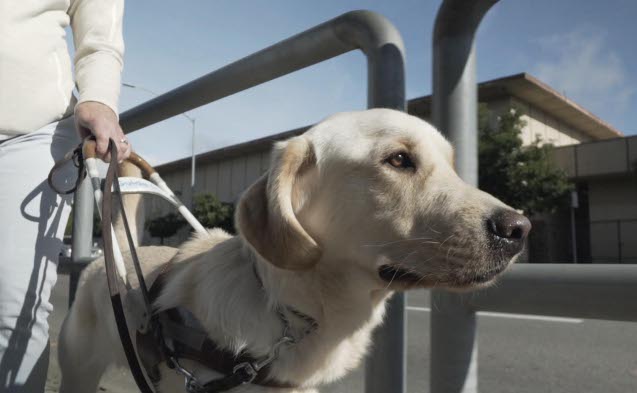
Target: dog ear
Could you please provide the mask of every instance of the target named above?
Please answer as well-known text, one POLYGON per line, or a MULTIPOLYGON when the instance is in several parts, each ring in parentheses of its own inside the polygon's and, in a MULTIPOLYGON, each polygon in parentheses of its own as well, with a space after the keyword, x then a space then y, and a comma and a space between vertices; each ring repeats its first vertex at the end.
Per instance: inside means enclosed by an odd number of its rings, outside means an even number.
POLYGON ((316 163, 314 152, 308 140, 301 135, 285 142, 277 144, 274 149, 269 172, 262 177, 246 191, 239 201, 236 216, 236 221, 239 232, 258 253, 277 267, 290 270, 304 270, 314 267, 321 255, 321 250, 317 243, 304 229, 296 217, 293 203, 300 190, 295 190, 295 186, 302 175, 316 163))

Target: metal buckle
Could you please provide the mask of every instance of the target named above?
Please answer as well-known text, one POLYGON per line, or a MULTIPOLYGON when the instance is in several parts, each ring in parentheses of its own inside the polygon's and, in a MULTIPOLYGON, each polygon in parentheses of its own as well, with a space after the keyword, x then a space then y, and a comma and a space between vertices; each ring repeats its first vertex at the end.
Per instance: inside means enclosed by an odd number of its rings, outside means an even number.
POLYGON ((170 357, 170 360, 173 364, 175 371, 185 377, 184 384, 185 388, 188 393, 198 393, 202 391, 203 386, 195 376, 189 371, 183 367, 181 365, 178 360, 174 357, 170 357))
POLYGON ((185 380, 185 386, 186 392, 191 393, 198 393, 202 392, 203 388, 203 387, 198 381, 195 377, 191 378, 186 377, 185 380))
POLYGON ((241 384, 246 384, 251 382, 257 377, 258 371, 251 363, 247 362, 243 362, 234 366, 233 370, 233 374, 237 374, 238 372, 242 372, 246 377, 248 379, 243 380, 241 384))
POLYGON ((73 163, 76 168, 80 168, 81 164, 81 161, 83 161, 82 147, 81 145, 72 151, 72 155, 71 159, 73 163))

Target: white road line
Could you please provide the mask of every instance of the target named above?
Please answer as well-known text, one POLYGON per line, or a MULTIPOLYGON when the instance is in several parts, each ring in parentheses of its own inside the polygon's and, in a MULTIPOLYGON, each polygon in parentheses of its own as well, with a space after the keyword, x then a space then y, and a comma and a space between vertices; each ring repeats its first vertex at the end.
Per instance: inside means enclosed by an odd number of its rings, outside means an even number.
MULTIPOLYGON (((533 320, 551 322, 569 323, 578 324, 584 321, 581 319, 570 318, 560 317, 556 317, 536 315, 519 314, 515 314, 492 312, 478 312, 477 314, 480 316, 514 319, 533 320)), ((407 310, 412 311, 430 312, 432 310, 428 307, 407 306, 407 310)))

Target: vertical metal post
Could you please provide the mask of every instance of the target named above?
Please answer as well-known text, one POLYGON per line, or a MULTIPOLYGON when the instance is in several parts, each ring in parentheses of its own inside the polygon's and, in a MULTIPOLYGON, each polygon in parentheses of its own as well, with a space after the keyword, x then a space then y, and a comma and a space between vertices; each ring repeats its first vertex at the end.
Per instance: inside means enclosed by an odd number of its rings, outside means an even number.
MULTIPOLYGON (((72 238, 72 259, 73 263, 85 263, 91 259, 91 253, 93 238, 93 216, 94 212, 93 189, 90 181, 82 181, 79 186, 74 195, 73 219, 72 238)), ((69 288, 69 305, 72 304, 80 273, 80 269, 71 269, 69 288)))
MULTIPOLYGON (((498 0, 479 0, 470 2, 462 0, 445 0, 439 9, 434 28, 433 51, 433 104, 432 108, 434 124, 448 137, 455 147, 456 169, 460 177, 467 183, 476 186, 478 181, 477 136, 477 100, 476 67, 474 39, 476 31, 484 15, 498 0)), ((431 361, 430 384, 432 393, 478 393, 477 368, 476 315, 462 301, 461 296, 439 290, 433 290, 431 300, 431 361)))
POLYGON ((395 293, 388 302, 383 326, 374 332, 372 342, 372 352, 366 360, 365 371, 365 393, 406 393, 406 334, 405 295, 401 293, 395 293))
POLYGON ((195 176, 196 172, 195 171, 196 158, 195 145, 196 147, 195 139, 196 135, 195 130, 195 118, 190 119, 192 124, 192 134, 191 138, 192 144, 191 172, 191 184, 190 201, 189 208, 194 210, 195 187, 196 183, 195 176))
MULTIPOLYGON (((406 327, 405 294, 396 292, 388 302, 384 324, 374 332, 372 352, 366 360, 365 385, 365 393, 406 393, 406 327)), ((402 111, 406 111, 404 63, 404 50, 401 37, 397 31, 389 31, 387 42, 382 42, 371 50, 366 51, 368 68, 368 108, 374 108, 381 107, 395 109, 402 111)), ((383 21, 377 19, 376 24, 383 21)))
POLYGON ((618 263, 622 264, 622 252, 623 254, 622 245, 621 224, 621 220, 617 220, 617 233, 618 251, 618 255, 619 259, 618 263))
POLYGON ((476 335, 477 331, 475 311, 470 310, 460 294, 449 293, 442 290, 431 290, 431 317, 430 346, 431 350, 430 371, 430 393, 478 393, 477 365, 477 346, 476 335))
POLYGON ((577 190, 571 191, 570 216, 571 224, 572 258, 574 264, 578 263, 577 248, 577 235, 576 224, 575 209, 579 207, 579 202, 577 190))
POLYGON ((571 206, 570 209, 571 239, 572 245, 571 243, 572 253, 572 261, 574 264, 578 263, 577 250, 577 235, 576 224, 575 211, 575 207, 571 206))

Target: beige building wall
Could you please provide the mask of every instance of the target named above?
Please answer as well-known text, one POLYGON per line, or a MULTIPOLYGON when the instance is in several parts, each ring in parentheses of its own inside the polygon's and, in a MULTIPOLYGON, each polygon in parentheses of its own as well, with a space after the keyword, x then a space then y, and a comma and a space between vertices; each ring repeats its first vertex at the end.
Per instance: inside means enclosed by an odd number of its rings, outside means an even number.
POLYGON ((619 176, 615 177, 602 177, 588 180, 589 198, 589 212, 591 221, 606 220, 637 220, 637 180, 626 176, 619 176))
POLYGON ((575 144, 583 142, 590 141, 591 137, 581 132, 558 120, 544 111, 536 107, 515 98, 507 100, 510 104, 521 109, 524 114, 522 117, 526 124, 522 132, 522 137, 524 144, 529 144, 539 138, 543 142, 559 146, 575 144))
MULTIPOLYGON (((268 168, 270 155, 269 151, 263 151, 196 165, 196 194, 211 193, 215 195, 223 202, 234 203, 245 189, 262 175, 268 168)), ((190 189, 191 173, 189 168, 185 170, 179 170, 161 174, 168 185, 185 204, 190 200, 190 189)), ((147 198, 146 211, 148 217, 158 217, 173 211, 172 207, 166 202, 158 198, 147 198)))
POLYGON ((519 108, 523 111, 522 120, 526 123, 522 131, 522 140, 525 145, 530 144, 539 137, 541 141, 558 146, 577 144, 583 142, 590 141, 591 137, 581 132, 574 129, 563 122, 558 121, 555 117, 536 107, 514 97, 508 97, 486 102, 486 104, 491 113, 489 121, 492 127, 496 127, 498 117, 506 111, 513 107, 519 108))

